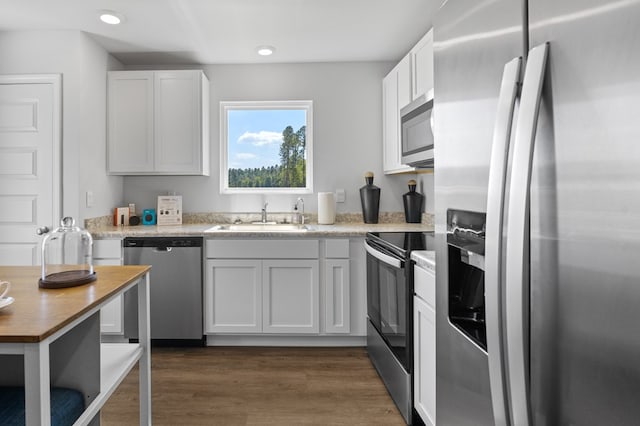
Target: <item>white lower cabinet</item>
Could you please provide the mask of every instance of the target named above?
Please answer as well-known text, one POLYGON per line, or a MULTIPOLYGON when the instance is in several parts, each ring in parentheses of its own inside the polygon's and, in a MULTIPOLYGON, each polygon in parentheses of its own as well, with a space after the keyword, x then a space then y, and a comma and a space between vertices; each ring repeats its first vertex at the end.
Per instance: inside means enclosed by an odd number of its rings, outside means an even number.
POLYGON ((205 293, 205 333, 271 333, 294 334, 298 333, 315 334, 319 333, 318 307, 319 285, 318 260, 296 260, 208 259, 206 263, 207 267, 205 293))
POLYGON ((319 275, 318 260, 264 260, 263 265, 263 333, 280 333, 287 334, 296 333, 315 334, 319 333, 319 275))
MULTIPOLYGON (((123 296, 119 294, 116 298, 107 304, 101 309, 100 320, 100 328, 102 334, 107 334, 120 335, 124 333, 123 324, 123 296)), ((122 250, 122 239, 105 239, 103 240, 94 240, 93 253, 93 261, 94 265, 123 265, 122 250)))
POLYGON ((436 377, 436 355, 435 346, 436 342, 435 311, 419 297, 414 297, 414 406, 426 425, 435 425, 436 377))
POLYGON ((350 321, 351 305, 350 295, 351 291, 350 284, 350 259, 327 259, 325 262, 325 269, 324 273, 325 281, 325 331, 328 333, 351 333, 350 321))
POLYGON ((414 303, 414 407, 427 426, 434 426, 436 422, 436 349, 435 276, 435 265, 430 263, 424 266, 414 265, 414 286, 415 290, 414 303))
POLYGON ((237 333, 262 333, 262 260, 244 260, 208 259, 206 263, 205 304, 205 332, 210 333, 226 332, 237 333))
POLYGON ((206 242, 206 280, 204 292, 205 302, 205 333, 248 334, 318 334, 320 330, 319 323, 319 240, 214 240, 206 242))
MULTIPOLYGON (((352 315, 352 271, 350 267, 350 239, 313 240, 300 238, 287 240, 267 239, 246 239, 226 240, 210 239, 206 241, 206 278, 204 292, 205 306, 205 333, 211 335, 314 336, 347 336, 354 333, 352 315)), ((355 296, 365 298, 357 285, 355 296)), ((363 334, 357 325, 357 335, 363 334)), ((359 303, 355 313, 361 312, 359 303)))

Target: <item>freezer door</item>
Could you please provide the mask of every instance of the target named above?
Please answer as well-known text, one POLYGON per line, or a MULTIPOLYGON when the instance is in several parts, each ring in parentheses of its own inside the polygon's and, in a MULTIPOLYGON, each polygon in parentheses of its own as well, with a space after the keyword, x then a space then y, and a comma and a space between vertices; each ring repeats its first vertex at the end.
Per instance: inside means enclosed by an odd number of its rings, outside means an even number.
POLYGON ((434 76, 435 194, 437 277, 436 297, 437 301, 437 425, 494 425, 487 354, 448 321, 449 265, 446 237, 447 209, 487 212, 487 192, 492 143, 504 65, 523 54, 524 36, 521 1, 499 0, 448 0, 439 11, 434 22, 434 76))
POLYGON ((639 44, 640 1, 564 0, 529 0, 531 47, 549 41, 549 57, 535 144, 531 196, 530 238, 531 276, 531 350, 530 371, 532 424, 540 425, 637 425, 640 420, 640 329, 638 319, 640 304, 640 270, 637 259, 640 253, 640 100, 640 53, 639 44))

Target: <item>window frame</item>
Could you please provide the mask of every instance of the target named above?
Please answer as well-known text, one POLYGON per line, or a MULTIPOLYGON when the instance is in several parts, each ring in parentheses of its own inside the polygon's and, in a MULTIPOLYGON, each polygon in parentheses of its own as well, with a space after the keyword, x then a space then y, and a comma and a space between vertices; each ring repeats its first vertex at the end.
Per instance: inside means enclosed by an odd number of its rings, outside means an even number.
POLYGON ((220 101, 220 194, 308 194, 313 193, 313 100, 298 100, 296 101, 220 101), (306 169, 305 173, 306 187, 297 187, 277 188, 269 187, 229 188, 228 139, 228 112, 232 110, 283 110, 286 109, 306 110, 306 130, 305 141, 306 169))

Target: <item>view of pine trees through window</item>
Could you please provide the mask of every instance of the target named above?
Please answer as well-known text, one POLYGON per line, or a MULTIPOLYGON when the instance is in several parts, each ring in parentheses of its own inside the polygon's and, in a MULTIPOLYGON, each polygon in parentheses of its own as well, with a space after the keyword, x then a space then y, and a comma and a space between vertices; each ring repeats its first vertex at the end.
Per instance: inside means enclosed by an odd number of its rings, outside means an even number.
POLYGON ((222 193, 305 193, 313 191, 313 120, 312 101, 297 100, 295 101, 220 101, 221 117, 221 155, 220 159, 221 189, 222 193))
POLYGON ((305 157, 306 143, 306 126, 302 126, 295 132, 292 126, 287 126, 282 132, 282 138, 279 150, 279 164, 272 165, 253 168, 229 168, 229 187, 239 188, 243 187, 284 188, 304 188, 306 185, 306 161, 305 157))

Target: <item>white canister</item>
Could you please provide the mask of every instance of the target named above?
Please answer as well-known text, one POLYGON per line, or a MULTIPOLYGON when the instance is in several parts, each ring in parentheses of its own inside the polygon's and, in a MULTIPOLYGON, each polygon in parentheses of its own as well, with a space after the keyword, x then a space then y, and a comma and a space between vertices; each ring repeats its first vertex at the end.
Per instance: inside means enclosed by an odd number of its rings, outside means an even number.
POLYGON ((335 200, 333 192, 318 192, 318 224, 334 224, 335 220, 335 200))

